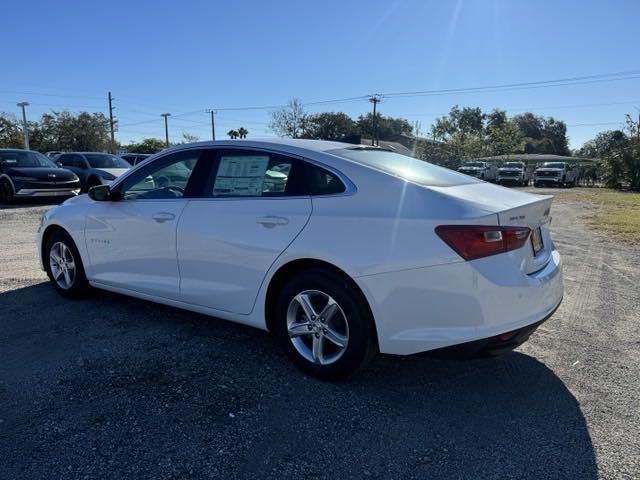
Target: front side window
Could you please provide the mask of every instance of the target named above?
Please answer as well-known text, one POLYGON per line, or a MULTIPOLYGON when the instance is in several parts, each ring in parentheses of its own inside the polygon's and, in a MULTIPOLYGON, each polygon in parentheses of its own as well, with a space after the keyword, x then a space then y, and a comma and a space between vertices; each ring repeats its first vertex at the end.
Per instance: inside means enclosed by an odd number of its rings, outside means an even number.
POLYGON ((188 196, 193 187, 195 177, 193 173, 201 155, 201 150, 188 150, 190 151, 179 152, 159 159, 126 179, 121 190, 123 200, 146 199, 173 199, 188 196))
POLYGON ((37 167, 58 168, 55 164, 41 153, 32 151, 2 151, 0 154, 0 164, 6 167, 15 167, 22 168, 37 167))
POLYGON ((208 192, 211 197, 252 197, 275 196, 287 196, 304 194, 304 168, 300 161, 281 155, 268 152, 242 151, 220 151, 217 160, 217 167, 208 192))

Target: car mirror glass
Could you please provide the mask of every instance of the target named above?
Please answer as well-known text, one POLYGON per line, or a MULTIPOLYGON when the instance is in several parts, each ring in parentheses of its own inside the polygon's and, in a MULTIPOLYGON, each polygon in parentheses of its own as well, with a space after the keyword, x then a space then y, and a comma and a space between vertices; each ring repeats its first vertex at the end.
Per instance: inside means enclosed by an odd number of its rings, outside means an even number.
POLYGON ((93 187, 89 189, 88 194, 90 198, 96 201, 108 201, 115 200, 115 198, 112 198, 111 191, 108 185, 99 185, 93 187))

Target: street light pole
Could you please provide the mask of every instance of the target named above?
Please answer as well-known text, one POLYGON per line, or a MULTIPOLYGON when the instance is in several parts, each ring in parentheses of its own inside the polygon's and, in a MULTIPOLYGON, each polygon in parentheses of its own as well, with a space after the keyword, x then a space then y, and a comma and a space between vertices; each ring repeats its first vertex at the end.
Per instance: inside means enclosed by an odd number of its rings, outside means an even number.
POLYGON ((168 117, 172 114, 168 113, 162 113, 161 116, 164 117, 165 129, 165 141, 167 148, 169 145, 168 124, 168 117))
POLYGON ((23 133, 24 139, 25 149, 28 150, 30 149, 29 142, 29 137, 26 116, 25 107, 30 105, 29 104, 28 102, 21 102, 16 104, 18 105, 16 106, 21 107, 22 111, 23 125, 23 133))

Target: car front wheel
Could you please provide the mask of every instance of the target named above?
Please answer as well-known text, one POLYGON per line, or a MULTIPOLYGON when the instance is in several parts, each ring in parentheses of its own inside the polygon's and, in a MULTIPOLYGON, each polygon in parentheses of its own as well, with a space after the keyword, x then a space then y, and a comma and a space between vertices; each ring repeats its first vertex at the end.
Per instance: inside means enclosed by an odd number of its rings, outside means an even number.
POLYGON ((298 274, 286 283, 279 294, 276 310, 276 332, 288 355, 295 365, 308 374, 324 380, 334 380, 347 377, 368 363, 377 353, 377 343, 371 314, 362 295, 347 279, 331 271, 320 269, 309 269, 298 274))
POLYGON ((80 255, 72 239, 66 232, 59 231, 54 233, 47 242, 45 251, 44 262, 47 274, 54 288, 62 295, 68 297, 79 297, 85 294, 89 287, 84 270, 80 255))
POLYGON ((0 182, 0 201, 3 203, 9 204, 13 203, 14 199, 14 194, 13 189, 11 185, 8 180, 2 179, 0 182))

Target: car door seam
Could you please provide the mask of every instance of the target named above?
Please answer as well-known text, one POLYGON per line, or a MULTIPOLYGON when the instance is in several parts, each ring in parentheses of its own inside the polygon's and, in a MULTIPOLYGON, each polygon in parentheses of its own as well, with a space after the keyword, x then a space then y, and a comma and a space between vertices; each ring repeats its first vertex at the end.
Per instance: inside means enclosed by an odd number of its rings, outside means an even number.
POLYGON ((284 254, 293 243, 301 234, 305 229, 309 222, 312 217, 314 209, 313 200, 313 196, 307 196, 311 208, 308 216, 304 224, 299 231, 286 246, 282 250, 276 257, 266 270, 262 280, 259 287, 256 292, 256 293, 251 310, 245 315, 252 315, 256 307, 257 300, 261 291, 262 291, 267 276, 280 257, 284 254))

